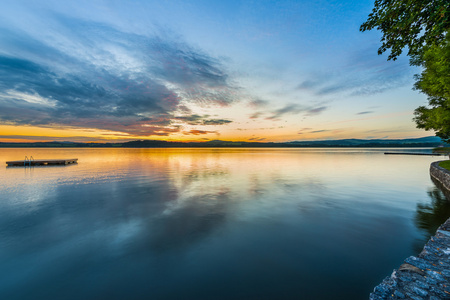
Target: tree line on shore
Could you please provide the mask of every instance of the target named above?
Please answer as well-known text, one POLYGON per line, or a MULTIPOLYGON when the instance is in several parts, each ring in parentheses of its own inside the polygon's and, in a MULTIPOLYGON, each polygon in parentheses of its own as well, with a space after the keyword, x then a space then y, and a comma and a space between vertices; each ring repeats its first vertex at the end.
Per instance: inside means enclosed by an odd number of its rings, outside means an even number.
POLYGON ((0 143, 0 148, 29 148, 33 147, 46 148, 247 148, 292 148, 315 147, 436 147, 445 145, 442 139, 435 137, 423 137, 425 138, 407 139, 371 139, 367 140, 361 139, 321 140, 315 141, 296 141, 280 143, 272 142, 256 142, 234 141, 226 141, 216 140, 204 142, 188 142, 155 140, 143 140, 131 141, 120 143, 92 143, 70 142, 60 142, 56 141, 50 142, 22 143, 0 143))

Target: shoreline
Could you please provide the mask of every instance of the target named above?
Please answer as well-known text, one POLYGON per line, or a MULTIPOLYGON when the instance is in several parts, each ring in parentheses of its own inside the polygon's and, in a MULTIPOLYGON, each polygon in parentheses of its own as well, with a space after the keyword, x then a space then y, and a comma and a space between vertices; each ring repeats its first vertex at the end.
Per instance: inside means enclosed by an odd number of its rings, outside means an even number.
MULTIPOLYGON (((394 270, 392 274, 384 279, 379 285, 375 287, 369 298, 371 300, 394 299, 429 299, 433 300, 444 299, 450 299, 450 217, 437 230, 434 236, 430 238, 419 255, 408 257, 400 267, 394 270)), ((450 171, 438 166, 441 161, 437 161, 430 164, 430 174, 431 178, 444 193, 448 201, 450 201, 450 171)))

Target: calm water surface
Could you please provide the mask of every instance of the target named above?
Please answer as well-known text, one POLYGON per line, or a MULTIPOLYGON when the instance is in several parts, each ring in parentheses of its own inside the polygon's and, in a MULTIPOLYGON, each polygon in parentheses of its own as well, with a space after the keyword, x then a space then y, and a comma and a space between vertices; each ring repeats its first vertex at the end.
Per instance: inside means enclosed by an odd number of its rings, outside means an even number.
POLYGON ((50 158, 79 158, 78 165, 54 167, 0 167, 0 299, 366 299, 373 288, 408 256, 417 254, 438 225, 450 216, 450 208, 443 195, 430 180, 428 168, 431 162, 443 158, 426 156, 388 156, 378 149, 0 149, 0 162, 21 159, 26 155, 39 159, 50 158))

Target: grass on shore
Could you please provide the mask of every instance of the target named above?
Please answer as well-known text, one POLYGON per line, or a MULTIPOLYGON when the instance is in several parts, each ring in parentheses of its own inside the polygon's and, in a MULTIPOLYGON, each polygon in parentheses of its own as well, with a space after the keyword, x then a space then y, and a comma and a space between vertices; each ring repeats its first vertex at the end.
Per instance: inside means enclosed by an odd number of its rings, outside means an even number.
POLYGON ((450 160, 448 160, 446 161, 441 162, 440 161, 439 166, 448 170, 450 170, 450 160))
POLYGON ((434 148, 433 151, 435 153, 450 153, 450 147, 436 147, 438 148, 434 148))

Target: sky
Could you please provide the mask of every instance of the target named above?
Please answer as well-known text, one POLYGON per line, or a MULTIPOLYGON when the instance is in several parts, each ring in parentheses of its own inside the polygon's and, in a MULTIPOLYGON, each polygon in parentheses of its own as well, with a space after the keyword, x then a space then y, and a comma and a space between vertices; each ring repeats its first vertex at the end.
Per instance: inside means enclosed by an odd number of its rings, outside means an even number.
POLYGON ((411 138, 429 136, 434 133, 416 129, 412 120, 414 108, 426 104, 426 96, 413 90, 414 76, 420 69, 410 66, 406 55, 395 61, 387 61, 387 54, 376 55, 382 33, 376 31, 360 32, 359 28, 372 10, 374 0, 222 1, 167 1, 163 0, 117 1, 95 0, 60 1, 2 0, 0 15, 0 142, 48 141, 115 142, 144 139, 178 141, 197 141, 220 140, 276 142, 354 138, 371 139, 411 138))

